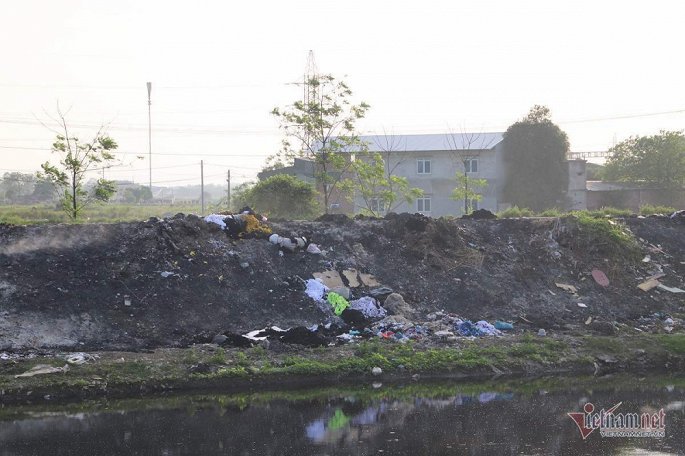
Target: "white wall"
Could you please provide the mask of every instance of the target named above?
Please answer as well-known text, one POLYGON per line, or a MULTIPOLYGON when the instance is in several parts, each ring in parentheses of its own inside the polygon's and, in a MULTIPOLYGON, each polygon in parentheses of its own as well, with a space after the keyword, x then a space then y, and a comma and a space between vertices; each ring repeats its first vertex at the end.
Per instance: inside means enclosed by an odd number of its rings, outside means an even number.
MULTIPOLYGON (((416 152, 395 152, 389 155, 391 167, 395 167, 393 174, 407 178, 411 187, 417 187, 423 189, 425 197, 431 197, 431 211, 428 215, 435 217, 448 215, 459 216, 463 214, 463 201, 454 201, 450 196, 457 184, 456 177, 457 171, 461 174, 464 170, 461 158, 455 151, 416 152), (417 163, 418 159, 427 159, 431 161, 431 174, 417 174, 417 163)), ((468 174, 474 178, 484 178, 488 180, 488 186, 482 190, 483 198, 478 206, 493 211, 497 211, 497 194, 496 187, 498 172, 496 154, 496 149, 483 151, 475 151, 469 152, 468 157, 478 158, 478 172, 468 174)), ((406 203, 401 204, 393 211, 413 213, 417 211, 416 201, 411 206, 406 203)), ((363 206, 363 202, 357 198, 355 210, 360 211, 363 206)))

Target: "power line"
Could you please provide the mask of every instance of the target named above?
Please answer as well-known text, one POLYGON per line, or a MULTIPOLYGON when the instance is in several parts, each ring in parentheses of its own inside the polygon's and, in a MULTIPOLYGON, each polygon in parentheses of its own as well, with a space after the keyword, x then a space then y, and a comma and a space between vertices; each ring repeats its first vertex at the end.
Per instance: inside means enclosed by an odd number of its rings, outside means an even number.
MULTIPOLYGON (((187 134, 218 134, 227 135, 231 134, 236 135, 258 135, 263 136, 267 135, 274 136, 280 136, 280 133, 270 130, 248 130, 226 129, 218 129, 200 127, 191 129, 169 125, 155 126, 155 131, 159 131, 168 133, 187 134)), ((4 123, 22 125, 40 125, 45 126, 43 122, 29 119, 0 119, 0 123, 4 123)), ((147 126, 130 125, 126 126, 108 125, 106 130, 125 131, 147 131, 147 126)), ((71 123, 70 126, 74 128, 98 128, 102 125, 79 123, 71 123)))
MULTIPOLYGON (((170 153, 158 152, 151 155, 178 156, 205 156, 228 157, 239 157, 243 158, 247 157, 262 158, 268 157, 268 155, 256 154, 216 154, 200 152, 186 153, 170 153)), ((0 148, 5 149, 27 150, 44 151, 52 152, 52 149, 38 147, 16 146, 10 146, 0 145, 0 148)), ((148 155, 143 152, 135 152, 109 151, 109 153, 119 155, 141 155, 139 156, 148 155)))

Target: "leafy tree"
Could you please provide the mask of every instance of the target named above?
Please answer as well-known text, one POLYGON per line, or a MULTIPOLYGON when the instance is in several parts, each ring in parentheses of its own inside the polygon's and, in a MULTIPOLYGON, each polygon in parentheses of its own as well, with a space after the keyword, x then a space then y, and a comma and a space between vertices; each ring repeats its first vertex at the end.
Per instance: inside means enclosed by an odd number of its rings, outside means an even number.
POLYGON ((98 179, 89 191, 84 185, 87 172, 110 163, 115 159, 111 152, 118 147, 117 143, 111 138, 103 133, 102 126, 89 142, 81 142, 77 137, 70 134, 64 115, 58 110, 61 130, 52 146, 53 153, 58 153, 62 157, 56 166, 48 162, 41 165, 42 171, 37 174, 37 178, 47 180, 55 186, 59 193, 63 209, 71 219, 76 219, 84 208, 95 201, 108 201, 117 190, 113 181, 102 179, 98 179))
POLYGON ((587 180, 603 180, 605 173, 605 166, 599 164, 587 162, 586 165, 586 174, 587 180))
POLYGON ((154 197, 150 188, 146 186, 139 186, 137 187, 129 187, 124 190, 123 199, 128 203, 133 203, 138 204, 142 201, 149 201, 154 197))
POLYGON ((460 201, 464 201, 465 208, 463 213, 468 214, 473 211, 473 204, 482 200, 482 195, 479 191, 486 187, 488 183, 487 179, 481 178, 474 178, 469 176, 465 173, 457 173, 456 177, 457 181, 457 185, 451 194, 451 198, 460 201))
POLYGON ((291 164, 295 156, 312 160, 315 164, 314 178, 321 189, 326 213, 328 213, 332 197, 338 193, 351 191, 350 181, 346 176, 352 165, 350 151, 366 152, 367 148, 360 140, 355 128, 356 121, 364 117, 369 107, 366 103, 352 104, 350 100, 352 92, 343 81, 337 81, 332 75, 318 75, 309 79, 307 84, 310 95, 306 101, 297 101, 284 109, 274 108, 272 114, 281 121, 280 127, 284 132, 286 137, 283 141, 281 151, 270 159, 269 169, 276 168, 286 164, 291 164), (292 144, 292 140, 299 144, 292 144))
POLYGON ((650 185, 670 190, 681 189, 685 184, 685 137, 681 131, 661 131, 658 135, 640 137, 635 135, 609 149, 612 153, 605 166, 604 175, 607 180, 630 182, 637 184, 650 185))
POLYGON ((20 203, 24 197, 32 194, 35 183, 35 175, 18 172, 6 172, 0 180, 0 195, 2 199, 11 204, 20 203))
POLYGON ((381 153, 372 153, 355 160, 353 168, 354 172, 355 188, 363 203, 363 212, 375 216, 380 216, 387 212, 392 212, 403 202, 410 204, 417 198, 423 195, 423 189, 409 187, 408 178, 399 176, 393 174, 394 168, 388 160, 384 160, 381 153))
POLYGON ((55 187, 52 182, 44 178, 37 178, 33 189, 32 196, 33 201, 50 202, 54 201, 55 197, 55 187))
POLYGON ((251 189, 255 186, 255 182, 251 181, 247 181, 231 189, 231 193, 230 210, 237 211, 246 206, 250 206, 249 197, 251 189))
POLYGON ((276 218, 299 219, 310 219, 318 213, 318 194, 312 185, 290 175, 282 174, 277 174, 261 181, 251 186, 246 185, 244 189, 237 188, 231 199, 236 203, 240 203, 240 207, 249 206, 255 210, 276 218))
POLYGON ((568 185, 568 168, 566 157, 569 150, 569 142, 566 133, 551 121, 549 108, 543 106, 535 105, 526 117, 510 126, 504 134, 504 160, 506 167, 504 190, 505 200, 520 207, 527 207, 537 211, 559 206, 565 204, 568 185))

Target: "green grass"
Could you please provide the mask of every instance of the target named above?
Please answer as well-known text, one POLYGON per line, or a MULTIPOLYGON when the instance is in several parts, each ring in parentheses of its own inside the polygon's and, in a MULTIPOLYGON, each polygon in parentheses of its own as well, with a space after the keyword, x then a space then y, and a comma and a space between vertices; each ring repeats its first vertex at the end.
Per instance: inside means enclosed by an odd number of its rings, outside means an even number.
POLYGON ((632 235, 625 231, 621 224, 602 217, 598 217, 586 212, 581 211, 573 213, 583 239, 595 246, 600 247, 603 251, 625 256, 631 259, 637 259, 640 255, 640 249, 636 240, 632 235))
POLYGON ((666 215, 671 214, 677 210, 673 207, 654 205, 644 205, 640 207, 640 214, 643 215, 662 214, 666 215))
POLYGON ((141 205, 107 204, 94 205, 85 209, 79 219, 72 220, 60 209, 53 206, 36 205, 32 206, 0 206, 0 223, 20 225, 29 224, 56 223, 109 223, 145 220, 153 216, 159 217, 172 216, 179 212, 186 213, 199 213, 200 208, 195 206, 141 205))
POLYGON ((664 334, 656 336, 660 345, 666 350, 671 353, 681 355, 685 354, 685 335, 681 334, 664 334))
POLYGON ((526 208, 520 208, 516 206, 511 207, 511 208, 501 211, 496 214, 500 218, 509 218, 530 217, 535 216, 535 212, 533 210, 526 208))
MULTIPOLYGON (((514 206, 496 214, 500 218, 537 217, 560 217, 575 214, 582 214, 591 217, 598 218, 627 217, 634 213, 628 209, 622 209, 610 207, 603 207, 597 210, 571 211, 566 211, 556 208, 551 208, 540 212, 536 212, 527 208, 521 208, 514 206)), ((668 209, 663 207, 655 207, 662 210, 668 209)))

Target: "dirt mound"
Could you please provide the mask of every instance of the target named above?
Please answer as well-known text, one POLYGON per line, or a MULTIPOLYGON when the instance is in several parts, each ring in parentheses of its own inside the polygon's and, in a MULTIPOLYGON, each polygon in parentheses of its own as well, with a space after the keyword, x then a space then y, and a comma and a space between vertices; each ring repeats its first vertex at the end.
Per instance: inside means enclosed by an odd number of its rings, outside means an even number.
MULTIPOLYGON (((656 289, 644 293, 635 286, 656 271, 667 273, 662 280, 669 286, 683 288, 685 253, 685 224, 666 218, 630 219, 619 230, 631 229, 638 237, 630 243, 575 218, 476 220, 433 219, 419 215, 393 214, 383 219, 352 219, 335 216, 312 222, 272 222, 272 231, 282 236, 305 236, 323 249, 323 255, 304 252, 284 253, 266 239, 230 239, 219 227, 195 216, 178 215, 172 218, 135 223, 88 225, 0 226, 0 349, 51 347, 90 349, 126 349, 159 346, 180 346, 227 331, 238 334, 276 324, 283 328, 324 323, 330 318, 304 291, 304 281, 319 271, 352 269, 374 275, 379 283, 400 294, 419 317, 440 309, 471 319, 526 319, 538 327, 571 330, 584 328, 589 316, 596 321, 627 323, 655 312, 682 312, 683 295, 656 289), (610 286, 597 285, 591 274, 594 268, 605 272, 610 286), (555 283, 572 285, 577 291, 574 295, 557 287, 555 283), (642 256, 650 254, 650 262, 642 262, 642 256)), ((354 299, 367 294, 373 286, 352 287, 354 299)))

